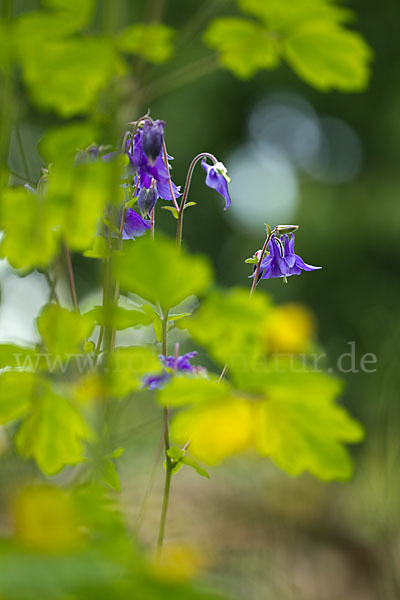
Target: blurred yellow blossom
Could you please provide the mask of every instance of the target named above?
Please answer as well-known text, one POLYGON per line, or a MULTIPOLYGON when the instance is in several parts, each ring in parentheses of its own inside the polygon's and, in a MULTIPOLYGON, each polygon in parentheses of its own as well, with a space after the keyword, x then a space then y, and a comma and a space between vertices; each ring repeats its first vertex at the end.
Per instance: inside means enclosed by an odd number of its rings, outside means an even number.
POLYGON ((264 323, 264 336, 266 347, 271 351, 277 351, 283 353, 298 353, 307 351, 314 336, 316 331, 316 324, 314 316, 307 307, 299 303, 286 303, 272 309, 268 317, 264 323))

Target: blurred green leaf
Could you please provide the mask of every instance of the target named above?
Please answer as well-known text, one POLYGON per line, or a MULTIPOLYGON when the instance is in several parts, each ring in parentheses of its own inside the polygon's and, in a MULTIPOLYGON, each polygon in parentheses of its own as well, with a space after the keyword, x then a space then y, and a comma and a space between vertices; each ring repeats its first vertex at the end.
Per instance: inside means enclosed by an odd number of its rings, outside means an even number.
POLYGON ((158 396, 158 401, 165 406, 177 407, 181 406, 203 404, 209 402, 217 402, 229 398, 231 394, 230 387, 227 382, 223 381, 219 383, 218 378, 214 376, 210 376, 210 378, 193 377, 175 376, 167 386, 159 391, 158 396))
POLYGON ((119 475, 115 465, 111 458, 103 458, 101 465, 101 474, 102 480, 110 486, 114 490, 120 492, 121 490, 121 485, 119 475))
POLYGON ((116 349, 111 355, 108 369, 109 383, 109 389, 112 396, 119 397, 123 397, 127 395, 131 392, 138 389, 142 386, 142 380, 144 375, 160 371, 161 367, 158 356, 152 349, 145 347, 134 346, 132 347, 121 347, 116 349))
POLYGON ((35 350, 33 348, 23 347, 12 344, 0 344, 0 369, 7 367, 22 367, 25 363, 25 361, 33 358, 35 354, 35 350))
POLYGON ((327 24, 323 22, 315 22, 304 26, 287 38, 284 44, 284 51, 285 57, 296 73, 304 80, 318 89, 325 91, 336 89, 343 91, 361 91, 367 86, 370 72, 368 64, 372 54, 370 49, 360 34, 327 24))
POLYGON ((40 470, 49 475, 53 475, 60 471, 65 465, 76 464, 84 460, 84 442, 91 439, 93 435, 77 409, 64 398, 55 394, 48 387, 43 390, 42 396, 37 397, 32 408, 32 412, 22 424, 16 435, 16 446, 21 455, 25 458, 34 458, 40 470))
POLYGON ((192 458, 188 456, 185 456, 180 459, 180 463, 182 463, 185 465, 189 466, 195 470, 199 475, 208 479, 210 478, 210 476, 208 472, 203 468, 192 458))
POLYGON ((90 144, 94 142, 97 134, 91 123, 81 121, 76 123, 72 123, 47 131, 39 143, 39 150, 46 163, 50 163, 62 159, 69 159, 73 162, 78 151, 86 149, 90 144))
POLYGON ((302 24, 306 24, 312 21, 327 21, 333 23, 341 23, 351 21, 355 18, 353 12, 346 8, 341 3, 336 3, 330 0, 292 0, 289 2, 283 2, 280 0, 238 0, 239 8, 244 12, 260 18, 271 30, 288 32, 292 28, 296 28, 302 24))
MULTIPOLYGON (((65 13, 55 13, 37 12, 24 15, 17 22, 15 39, 22 68, 23 79, 33 100, 40 108, 55 111, 63 117, 69 117, 90 111, 97 99, 99 93, 109 83, 113 76, 122 74, 123 66, 110 39, 95 37, 65 37, 68 33, 72 33, 80 25, 77 21, 65 18, 65 13)), ((80 11, 78 4, 74 5, 80 11)), ((68 14, 73 14, 74 8, 68 14)))
POLYGON ((152 323, 152 317, 142 311, 131 309, 127 309, 120 307, 113 307, 109 309, 100 306, 96 306, 86 314, 97 324, 102 325, 107 325, 117 330, 121 330, 142 325, 148 325, 152 323))
POLYGON ((29 411, 31 406, 31 402, 40 391, 42 384, 40 380, 32 373, 13 371, 5 371, 0 376, 0 424, 4 424, 26 415, 29 411))
POLYGON ((45 346, 52 354, 62 356, 82 352, 83 348, 83 344, 90 335, 94 326, 94 321, 92 316, 88 314, 82 315, 75 311, 71 311, 54 304, 50 304, 45 306, 37 320, 38 329, 45 346))
POLYGON ((96 236, 94 240, 92 247, 88 250, 87 250, 82 254, 86 257, 91 258, 105 259, 110 255, 105 238, 102 236, 96 236))
POLYGON ((92 17, 95 4, 94 0, 43 0, 44 6, 54 10, 64 19, 72 23, 75 27, 79 28, 89 23, 92 17))
POLYGON ((251 77, 262 68, 271 69, 277 67, 280 62, 278 40, 264 27, 256 23, 236 17, 227 17, 214 20, 206 31, 204 38, 206 44, 212 48, 217 49, 220 54, 219 58, 221 65, 232 71, 237 77, 245 79, 251 77))
POLYGON ((162 23, 151 23, 147 24, 138 24, 130 25, 119 33, 116 39, 118 48, 123 52, 130 54, 137 54, 149 62, 156 64, 165 62, 171 58, 173 51, 173 40, 175 32, 172 28, 162 23))
POLYGON ((34 267, 47 267, 54 258, 58 250, 57 233, 53 230, 54 224, 54 212, 48 201, 43 195, 30 192, 23 187, 15 187, 4 190, 0 202, 0 228, 4 230, 4 235, 0 247, 0 256, 7 259, 14 268, 30 270, 34 267))
POLYGON ((188 255, 184 250, 178 251, 173 241, 157 236, 155 242, 148 237, 137 240, 125 251, 124 255, 116 260, 117 277, 120 279, 122 288, 135 293, 151 302, 160 302, 164 309, 171 308, 181 302, 190 295, 203 293, 211 281, 211 270, 208 262, 204 257, 188 255))
POLYGON ((202 303, 192 317, 185 319, 180 323, 180 327, 187 327, 194 340, 205 347, 209 352, 212 358, 222 365, 226 363, 242 365, 251 363, 259 355, 265 355, 265 341, 262 337, 262 325, 267 316, 270 309, 270 304, 267 296, 261 293, 249 298, 249 290, 240 288, 224 291, 213 291, 202 303))

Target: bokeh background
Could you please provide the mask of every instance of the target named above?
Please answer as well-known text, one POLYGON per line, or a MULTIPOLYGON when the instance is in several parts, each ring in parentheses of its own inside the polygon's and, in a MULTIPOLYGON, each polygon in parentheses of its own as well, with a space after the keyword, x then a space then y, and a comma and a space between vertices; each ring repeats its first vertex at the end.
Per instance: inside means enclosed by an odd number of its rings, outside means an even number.
MULTIPOLYGON (((355 475, 351 482, 321 484, 308 476, 292 479, 264 460, 239 458, 213 470, 210 482, 184 471, 174 479, 167 543, 177 564, 236 597, 267 600, 397 600, 400 596, 400 442, 399 353, 400 331, 400 201, 400 48, 398 43, 399 3, 395 0, 380 3, 350 0, 348 4, 358 14, 358 28, 375 51, 370 87, 361 94, 319 93, 300 81, 287 66, 263 72, 243 83, 227 72, 215 69, 197 32, 204 21, 223 12, 235 14, 234 2, 222 1, 167 0, 156 5, 166 23, 180 30, 180 44, 172 64, 149 69, 138 63, 139 80, 128 85, 122 111, 131 121, 150 108, 153 117, 165 120, 168 150, 174 157, 174 182, 183 185, 190 160, 200 151, 210 151, 226 164, 231 178, 232 209, 224 213, 222 200, 204 186, 204 172, 196 170, 189 199, 198 203, 185 214, 184 240, 190 250, 209 254, 221 286, 248 285, 249 266, 243 261, 262 246, 266 223, 301 223, 295 244, 304 261, 324 266, 321 272, 291 278, 287 286, 276 280, 261 283, 278 303, 295 303, 294 328, 302 318, 316 321, 315 341, 329 354, 325 364, 336 370, 337 358, 354 344, 357 365, 366 352, 377 356, 376 373, 343 373, 347 385, 342 401, 366 425, 367 439, 354 451, 355 475), (187 73, 187 82, 168 79, 169 71, 194 59, 200 70, 187 73)), ((121 461, 124 486, 120 500, 132 528, 136 522, 158 438, 161 420, 155 406, 144 406, 139 400, 126 406, 114 428, 126 449, 121 461)), ((35 341, 34 319, 48 296, 46 279, 36 272, 21 279, 1 260, 0 340, 35 341)), ((17 138, 23 139, 30 177, 37 179, 43 165, 36 146, 44 131, 59 122, 55 116, 34 111, 21 86, 18 108, 21 126, 13 132, 9 160, 10 167, 17 173, 25 170, 17 138)), ((163 476, 159 470, 141 529, 143 545, 154 545, 163 476)), ((96 295, 98 275, 91 260, 73 257, 79 298, 96 295)), ((156 8, 151 2, 115 2, 114 27, 134 22, 156 8)), ((23 477, 6 453, 1 467, 1 484, 23 477)), ((175 224, 168 212, 158 210, 157 227, 172 235, 175 224)), ((17 1, 17 12, 37 8, 38 2, 17 1)))

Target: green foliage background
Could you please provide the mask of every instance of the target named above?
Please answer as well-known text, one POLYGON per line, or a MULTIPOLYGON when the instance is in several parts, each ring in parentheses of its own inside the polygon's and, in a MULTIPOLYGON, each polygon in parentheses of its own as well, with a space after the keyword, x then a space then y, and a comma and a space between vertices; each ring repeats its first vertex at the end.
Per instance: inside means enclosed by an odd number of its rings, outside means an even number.
MULTIPOLYGON (((0 26, 1 111, 0 122, 2 164, 23 175, 27 161, 29 177, 37 181, 40 166, 52 162, 48 192, 37 205, 21 187, 2 192, 0 220, 6 232, 0 251, 16 269, 46 268, 65 239, 73 251, 97 254, 91 247, 99 212, 108 200, 114 178, 123 164, 108 169, 86 164, 72 169, 76 149, 97 141, 114 146, 124 125, 151 107, 152 115, 166 120, 168 149, 175 157, 174 180, 183 182, 187 165, 198 150, 212 150, 222 161, 245 136, 246 115, 266 91, 285 89, 303 94, 320 113, 330 113, 351 123, 360 135, 365 148, 364 170, 356 181, 333 187, 309 181, 303 186, 298 218, 303 255, 317 256, 324 269, 322 278, 297 278, 284 288, 271 280, 268 289, 277 300, 301 300, 311 306, 319 320, 321 340, 332 358, 341 353, 348 340, 356 340, 357 353, 373 352, 379 357, 376 374, 349 374, 344 398, 347 405, 366 425, 369 441, 356 451, 357 470, 354 481, 345 487, 321 485, 305 477, 298 480, 286 479, 263 463, 250 466, 238 460, 231 466, 221 467, 209 482, 181 471, 172 512, 172 541, 193 542, 215 555, 202 579, 249 598, 321 598, 320 576, 332 587, 331 599, 350 594, 354 584, 360 598, 397 598, 400 585, 397 545, 398 527, 397 440, 399 432, 397 346, 399 334, 397 265, 399 212, 397 208, 399 135, 396 38, 397 3, 388 1, 382 13, 373 3, 350 2, 345 6, 328 3, 293 1, 282 16, 279 2, 262 3, 248 0, 195 3, 179 0, 172 2, 72 2, 49 0, 41 7, 35 2, 2 2, 3 20, 0 26), (366 91, 370 51, 356 29, 362 32, 375 51, 371 86, 366 91), (236 532, 235 542, 210 535, 214 527, 236 532), (11 6, 20 17, 14 27, 6 22, 11 6), (347 8, 356 10, 358 21, 354 29, 347 8), (25 159, 15 141, 18 134, 23 138, 25 159), (209 510, 218 503, 224 508, 224 515, 209 510), (191 488, 202 500, 189 502, 191 488), (142 25, 159 19, 163 8, 163 24, 142 25), (56 223, 59 236, 48 234, 56 223)), ((49 506, 58 506, 53 523, 65 522, 67 526, 51 538, 64 540, 63 553, 70 543, 67 559, 54 545, 41 550, 42 538, 25 523, 30 509, 38 520, 51 488, 35 500, 35 490, 15 509, 19 526, 13 548, 4 543, 0 588, 6 598, 52 597, 62 578, 71 597, 127 597, 134 589, 143 598, 203 598, 184 584, 165 581, 134 553, 123 525, 106 510, 94 510, 105 501, 99 490, 65 500, 50 497, 49 506), (90 532, 89 545, 66 534, 76 521, 83 521, 90 532)), ((13 399, 16 382, 2 374, 1 397, 3 421, 24 418, 15 440, 19 452, 50 474, 80 459, 83 444, 95 436, 71 403, 65 404, 63 389, 50 388, 43 378, 24 377, 17 383, 20 393, 13 399)), ((198 204, 185 218, 185 239, 191 252, 207 253, 214 266, 216 279, 223 285, 246 285, 248 269, 242 260, 260 246, 260 240, 232 229, 209 197, 204 198, 203 178, 196 173, 190 198, 198 204)), ((138 506, 159 434, 156 425, 131 436, 132 423, 157 419, 157 411, 139 400, 108 416, 126 451, 119 459, 117 447, 100 453, 96 468, 114 489, 120 487, 114 466, 118 457, 123 482, 123 504, 138 506)), ((75 352, 92 326, 103 318, 99 313, 72 323, 74 313, 59 319, 44 310, 37 324, 49 354, 75 352)), ((22 483, 38 482, 34 466, 20 466, 12 452, 2 457, 3 511, 22 483)), ((98 261, 75 254, 73 262, 80 299, 98 283, 98 261)), ((143 261, 130 271, 121 266, 125 287, 140 285, 140 293, 149 303, 156 299, 143 261)), ((217 362, 227 360, 220 343, 214 351, 204 326, 193 321, 193 334, 217 362)), ((121 397, 138 387, 137 379, 126 385, 109 379, 109 390, 121 397)), ((181 300, 168 295, 182 285, 184 266, 170 289, 157 289, 168 305, 181 300)), ((137 324, 156 318, 153 314, 119 314, 112 317, 137 324)), ((172 235, 175 220, 159 211, 157 227, 172 235)), ((177 441, 186 439, 190 411, 175 425, 177 441)), ((338 425, 343 442, 359 438, 358 428, 345 430, 337 413, 338 425)), ((282 466, 282 451, 276 463, 295 474, 303 469, 291 455, 282 466)), ((186 293, 204 291, 208 266, 199 262, 199 287, 186 293)), ((336 439, 330 413, 323 442, 336 439)), ((260 440, 261 453, 273 455, 280 442, 278 438, 272 451, 260 440)), ((150 352, 142 373, 151 371, 156 359, 150 352)), ((144 524, 144 541, 151 546, 153 533, 144 524)), ((321 475, 330 463, 309 467, 321 475)), ((13 350, 3 349, 5 367, 13 350)), ((296 398, 291 399, 290 410, 297 414, 296 398)), ((7 184, 7 169, 1 170, 1 180, 7 184)))

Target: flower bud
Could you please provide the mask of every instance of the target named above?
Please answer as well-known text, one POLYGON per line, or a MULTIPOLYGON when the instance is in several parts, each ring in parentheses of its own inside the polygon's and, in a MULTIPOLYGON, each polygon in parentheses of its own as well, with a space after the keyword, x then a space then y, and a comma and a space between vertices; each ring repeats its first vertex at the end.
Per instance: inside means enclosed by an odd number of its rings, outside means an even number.
POLYGON ((300 225, 277 225, 274 230, 274 232, 278 235, 289 234, 294 232, 298 230, 299 226, 300 225))
POLYGON ((163 142, 164 126, 165 125, 163 121, 155 121, 154 123, 146 122, 143 127, 142 140, 142 146, 143 150, 152 166, 154 165, 157 158, 160 154, 163 142))
POLYGON ((155 205, 158 198, 155 188, 152 186, 148 189, 142 188, 139 193, 137 203, 140 210, 143 216, 149 215, 155 205))

